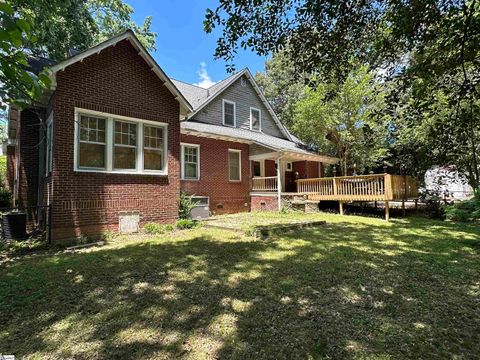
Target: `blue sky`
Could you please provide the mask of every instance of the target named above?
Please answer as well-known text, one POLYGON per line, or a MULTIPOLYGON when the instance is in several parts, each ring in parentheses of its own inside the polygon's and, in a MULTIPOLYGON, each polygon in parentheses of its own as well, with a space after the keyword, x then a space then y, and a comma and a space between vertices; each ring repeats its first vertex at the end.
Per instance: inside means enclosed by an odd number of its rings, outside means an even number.
MULTIPOLYGON (((125 0, 136 10, 133 19, 138 23, 142 23, 144 18, 148 15, 152 15, 152 30, 158 34, 156 45, 158 50, 152 53, 156 61, 168 75, 176 79, 193 83, 198 83, 204 79, 203 85, 208 85, 209 81, 217 82, 228 76, 224 60, 214 60, 213 56, 219 31, 207 35, 203 30, 203 21, 206 7, 214 9, 218 1, 211 0, 125 0), (202 79, 200 73, 204 75, 202 79)), ((263 70, 265 58, 261 57, 250 51, 239 51, 235 63, 237 70, 248 67, 253 74, 258 70, 263 70)))

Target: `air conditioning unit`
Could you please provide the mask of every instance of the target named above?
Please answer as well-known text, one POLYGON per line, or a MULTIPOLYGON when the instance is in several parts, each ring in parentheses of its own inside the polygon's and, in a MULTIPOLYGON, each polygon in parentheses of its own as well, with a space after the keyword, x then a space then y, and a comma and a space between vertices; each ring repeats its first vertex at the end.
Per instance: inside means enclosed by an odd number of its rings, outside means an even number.
POLYGON ((193 207, 191 211, 191 215, 193 219, 205 219, 209 217, 209 197, 203 196, 193 196, 192 199, 196 204, 195 207, 193 207))

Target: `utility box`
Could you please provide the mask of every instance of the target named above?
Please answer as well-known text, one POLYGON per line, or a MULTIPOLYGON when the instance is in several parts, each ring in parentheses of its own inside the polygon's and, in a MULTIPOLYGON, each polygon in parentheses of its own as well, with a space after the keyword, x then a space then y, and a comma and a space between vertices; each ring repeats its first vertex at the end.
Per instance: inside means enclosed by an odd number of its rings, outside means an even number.
POLYGON ((191 213, 191 215, 192 219, 205 219, 209 217, 209 197, 201 196, 193 196, 192 199, 196 204, 196 206, 192 208, 191 213))

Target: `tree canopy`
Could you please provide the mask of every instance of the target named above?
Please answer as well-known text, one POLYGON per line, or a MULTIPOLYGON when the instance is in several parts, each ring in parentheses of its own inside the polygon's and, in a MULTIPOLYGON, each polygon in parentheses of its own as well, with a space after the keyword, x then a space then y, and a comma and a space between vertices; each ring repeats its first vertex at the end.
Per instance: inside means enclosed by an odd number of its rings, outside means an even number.
POLYGON ((156 34, 150 30, 151 22, 151 17, 146 17, 142 25, 137 25, 131 18, 134 8, 120 0, 8 0, 0 3, 0 79, 1 83, 0 92, 2 107, 8 102, 21 106, 25 106, 39 100, 39 96, 45 88, 49 87, 50 82, 46 73, 35 74, 28 70, 27 56, 38 56, 47 57, 54 60, 62 60, 69 56, 69 49, 83 50, 129 28, 133 30, 147 49, 154 49, 156 34))
MULTIPOLYGON (((318 84, 345 83, 357 64, 367 64, 375 73, 376 86, 385 98, 381 117, 385 122, 386 150, 379 160, 420 176, 432 165, 453 165, 464 173, 475 190, 480 186, 480 166, 478 156, 480 152, 479 109, 480 74, 480 2, 476 0, 428 0, 424 1, 402 0, 333 1, 221 0, 216 8, 207 10, 203 28, 208 32, 221 28, 214 56, 229 61, 228 70, 233 71, 237 48, 249 48, 261 55, 273 53, 273 58, 279 56, 290 63, 291 71, 276 71, 283 81, 303 80, 307 74, 321 81, 310 85, 320 91, 316 95, 318 100, 322 98, 322 88, 318 89, 318 84)), ((266 89, 278 89, 277 94, 267 94, 267 98, 275 102, 285 88, 267 83, 266 89)), ((335 95, 322 99, 323 106, 333 106, 335 95)), ((311 119, 311 124, 316 124, 319 119, 311 119)), ((331 91, 341 93, 341 87, 331 91)), ((274 84, 279 82, 270 76, 274 84)), ((282 117, 288 119, 288 113, 282 117)))

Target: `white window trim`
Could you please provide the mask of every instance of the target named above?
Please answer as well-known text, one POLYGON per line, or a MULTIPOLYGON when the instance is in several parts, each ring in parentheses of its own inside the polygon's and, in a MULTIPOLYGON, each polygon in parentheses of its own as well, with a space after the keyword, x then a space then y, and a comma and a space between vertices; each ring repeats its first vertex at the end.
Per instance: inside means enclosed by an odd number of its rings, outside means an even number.
POLYGON ((250 130, 257 131, 261 132, 262 130, 262 114, 260 108, 250 107, 250 130), (253 129, 252 114, 252 110, 258 111, 259 115, 259 129, 253 129))
POLYGON ((46 121, 46 129, 45 133, 46 147, 46 151, 45 155, 46 159, 45 166, 45 176, 49 176, 53 171, 53 138, 54 134, 53 121, 53 110, 46 121), (51 125, 51 136, 50 140, 51 144, 51 148, 49 145, 48 138, 48 129, 51 125))
POLYGON ((200 145, 198 144, 185 143, 181 143, 181 180, 190 181, 199 181, 200 179, 200 145), (197 148, 197 177, 195 178, 186 178, 185 175, 185 169, 184 167, 185 163, 184 154, 185 147, 192 147, 197 148))
POLYGON ((229 182, 242 182, 242 154, 241 156, 242 150, 234 149, 230 149, 229 147, 228 152, 228 176, 229 182), (239 154, 239 180, 232 180, 230 174, 230 158, 229 156, 230 152, 234 152, 239 154))
POLYGON ((291 161, 287 161, 285 167, 286 171, 288 172, 292 172, 293 170, 293 162, 291 161))
POLYGON ((236 127, 237 122, 236 121, 236 103, 232 101, 224 99, 222 99, 222 122, 224 126, 236 127), (233 106, 233 113, 234 123, 233 125, 227 124, 225 122, 225 105, 226 103, 234 105, 233 106))
POLYGON ((147 120, 117 115, 75 107, 74 112, 75 123, 74 130, 74 172, 125 174, 154 175, 164 176, 168 175, 168 123, 147 120), (78 166, 79 146, 79 115, 82 114, 107 118, 106 129, 106 169, 94 168, 83 168, 78 166), (137 123, 137 169, 133 170, 123 169, 117 170, 113 169, 114 123, 115 120, 131 122, 137 123), (165 163, 162 171, 144 169, 143 156, 143 133, 144 125, 159 127, 164 129, 164 138, 163 159, 165 163))

